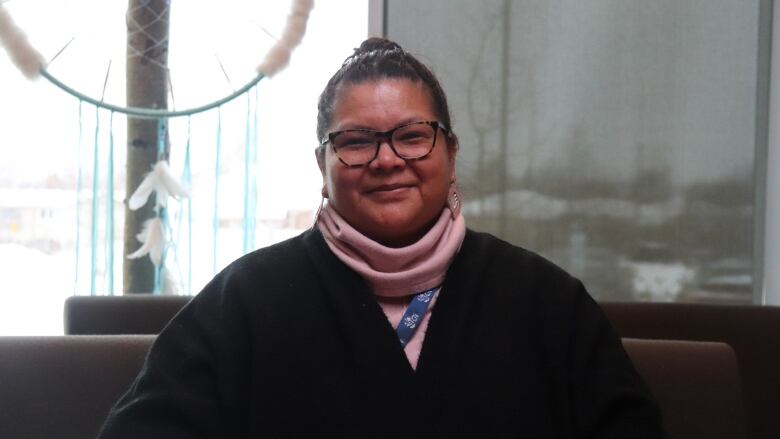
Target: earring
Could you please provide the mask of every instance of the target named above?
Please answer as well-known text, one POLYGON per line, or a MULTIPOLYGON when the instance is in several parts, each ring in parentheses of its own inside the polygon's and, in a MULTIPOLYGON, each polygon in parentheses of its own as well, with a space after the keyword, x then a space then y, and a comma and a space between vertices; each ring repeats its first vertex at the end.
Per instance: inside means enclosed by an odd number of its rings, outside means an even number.
POLYGON ((447 207, 450 209, 453 219, 457 217, 460 213, 462 203, 461 198, 456 186, 454 181, 450 184, 447 199, 447 207))
POLYGON ((321 192, 322 198, 315 215, 313 224, 310 230, 312 230, 317 226, 322 210, 324 206, 325 199, 328 198, 327 186, 323 185, 321 192))
POLYGON ((323 207, 324 207, 325 197, 324 197, 320 199, 322 200, 321 201, 315 214, 314 220, 310 230, 314 230, 317 226, 323 207))

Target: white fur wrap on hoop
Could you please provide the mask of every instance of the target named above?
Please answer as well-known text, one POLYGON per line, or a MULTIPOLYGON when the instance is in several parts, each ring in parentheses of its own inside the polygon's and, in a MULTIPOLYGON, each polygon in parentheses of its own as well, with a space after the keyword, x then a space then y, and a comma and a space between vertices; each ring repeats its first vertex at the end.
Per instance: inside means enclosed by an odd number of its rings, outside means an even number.
MULTIPOLYGON (((293 0, 286 24, 281 37, 271 48, 256 69, 260 73, 270 78, 283 69, 288 65, 292 52, 301 42, 305 33, 309 15, 314 5, 313 0, 293 0)), ((27 78, 33 79, 38 77, 45 64, 43 57, 29 42, 25 33, 17 26, 4 6, 0 2, 0 43, 8 52, 11 59, 27 78)))
POLYGON ((271 48, 257 68, 258 73, 261 73, 270 78, 283 69, 288 65, 292 52, 301 42, 305 33, 309 14, 313 7, 313 0, 293 0, 291 10, 287 18, 287 22, 281 37, 277 43, 271 48))
POLYGON ((41 69, 44 65, 44 61, 42 55, 30 44, 26 35, 14 22, 11 16, 0 2, 0 43, 7 51, 12 61, 28 79, 34 79, 38 77, 41 69))

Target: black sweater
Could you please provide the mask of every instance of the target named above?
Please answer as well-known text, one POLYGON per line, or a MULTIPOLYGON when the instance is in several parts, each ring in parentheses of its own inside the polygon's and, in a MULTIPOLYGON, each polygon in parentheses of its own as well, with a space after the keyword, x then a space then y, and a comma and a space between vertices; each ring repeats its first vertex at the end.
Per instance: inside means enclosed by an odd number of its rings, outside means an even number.
POLYGON ((322 437, 357 438, 664 438, 659 412, 604 315, 579 282, 543 258, 488 235, 468 231, 460 251, 451 265, 431 317, 416 371, 410 367, 395 333, 364 280, 343 264, 329 249, 318 231, 310 231, 290 240, 246 255, 222 271, 177 315, 158 337, 136 382, 112 410, 99 438, 299 438, 322 437))

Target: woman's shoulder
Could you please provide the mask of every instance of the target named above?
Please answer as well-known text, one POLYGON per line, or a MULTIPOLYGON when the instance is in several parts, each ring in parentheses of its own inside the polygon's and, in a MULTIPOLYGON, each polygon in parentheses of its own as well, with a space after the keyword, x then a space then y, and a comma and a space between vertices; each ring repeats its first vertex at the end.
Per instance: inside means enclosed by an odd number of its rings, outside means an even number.
POLYGON ((197 295, 196 299, 203 296, 219 296, 222 300, 227 297, 249 296, 256 299, 260 296, 269 297, 273 292, 305 278, 312 272, 312 264, 307 247, 306 241, 316 239, 315 232, 311 231, 306 231, 297 236, 282 241, 250 252, 238 258, 226 266, 213 277, 197 295), (263 290, 262 296, 256 293, 263 290))
MULTIPOLYGON (((467 257, 478 271, 469 273, 479 278, 478 283, 481 287, 482 295, 491 297, 499 304, 517 304, 516 310, 534 315, 540 327, 548 328, 549 334, 558 333, 561 327, 574 327, 586 320, 587 324, 599 327, 606 322, 606 318, 585 286, 578 278, 548 259, 532 251, 506 241, 487 233, 469 231, 463 245, 467 257)), ((465 274, 468 270, 467 265, 462 265, 465 274)))
POLYGON ((318 232, 313 230, 307 230, 301 234, 267 246, 252 251, 238 258, 229 264, 215 276, 215 278, 228 277, 242 277, 247 276, 254 277, 276 273, 277 275, 283 273, 287 270, 299 270, 305 268, 305 261, 309 259, 308 252, 309 241, 316 241, 318 232))
POLYGON ((579 282, 577 279, 560 266, 534 251, 512 243, 488 233, 468 229, 461 249, 464 255, 475 262, 492 267, 498 270, 507 270, 527 278, 530 274, 536 277, 547 277, 556 278, 570 282, 579 282))
POLYGON ((533 251, 511 243, 490 234, 469 230, 463 242, 461 259, 457 269, 461 275, 473 276, 479 279, 479 284, 524 303, 534 303, 537 310, 550 308, 562 312, 580 307, 583 302, 593 302, 592 298, 582 282, 566 270, 550 260, 533 251))

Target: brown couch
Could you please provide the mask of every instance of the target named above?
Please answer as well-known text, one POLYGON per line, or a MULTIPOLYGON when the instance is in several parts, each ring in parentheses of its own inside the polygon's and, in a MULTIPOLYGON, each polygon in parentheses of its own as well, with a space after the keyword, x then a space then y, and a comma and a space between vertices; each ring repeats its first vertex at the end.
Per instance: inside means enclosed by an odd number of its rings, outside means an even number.
MULTIPOLYGON (((153 341, 155 336, 111 336, 7 337, 0 337, 0 439, 87 439, 95 436, 113 403, 129 386, 140 369, 146 351, 153 341)), ((671 439, 703 438, 712 439, 740 439, 744 437, 736 362, 733 351, 725 344, 642 340, 624 340, 626 349, 660 402, 671 439)))
MULTIPOLYGON (((745 419, 749 439, 780 438, 780 418, 775 413, 780 407, 780 349, 771 340, 772 335, 780 332, 780 307, 756 306, 735 306, 673 303, 629 303, 601 302, 602 307, 622 337, 677 340, 722 341, 734 347, 741 374, 741 384, 745 406, 745 419)), ((189 296, 128 295, 111 297, 71 297, 66 301, 65 328, 67 334, 127 334, 132 333, 157 334, 175 313, 190 300, 189 296)))
POLYGON ((725 343, 658 340, 624 339, 624 347, 661 406, 665 425, 671 439, 684 438, 730 439, 745 438, 745 426, 739 372, 733 349, 725 343))
POLYGON ((50 337, 0 337, 0 439, 89 439, 95 437, 111 406, 127 389, 139 370, 154 336, 54 336, 50 337))
POLYGON ((718 341, 728 343, 735 351, 740 371, 742 392, 745 406, 745 419, 748 439, 780 438, 780 344, 774 337, 780 334, 780 306, 742 306, 674 303, 602 303, 601 305, 614 326, 622 337, 681 340, 718 341))

